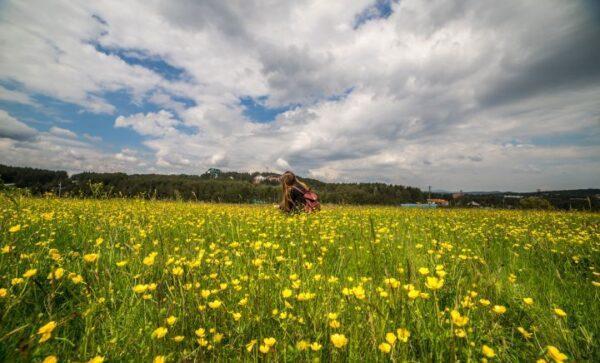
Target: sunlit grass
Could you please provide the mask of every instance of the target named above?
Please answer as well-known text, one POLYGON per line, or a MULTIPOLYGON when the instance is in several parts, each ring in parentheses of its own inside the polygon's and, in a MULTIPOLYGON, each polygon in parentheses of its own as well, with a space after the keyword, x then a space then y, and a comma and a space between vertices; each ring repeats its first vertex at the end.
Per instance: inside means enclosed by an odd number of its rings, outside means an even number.
POLYGON ((326 207, 318 214, 286 217, 270 206, 247 206, 126 200, 84 200, 24 199, 19 207, 5 202, 0 209, 0 361, 39 360, 53 355, 60 361, 87 361, 95 357, 107 361, 198 360, 285 360, 416 361, 485 360, 514 361, 559 360, 600 361, 597 343, 600 330, 599 214, 472 210, 410 210, 387 207, 326 207))

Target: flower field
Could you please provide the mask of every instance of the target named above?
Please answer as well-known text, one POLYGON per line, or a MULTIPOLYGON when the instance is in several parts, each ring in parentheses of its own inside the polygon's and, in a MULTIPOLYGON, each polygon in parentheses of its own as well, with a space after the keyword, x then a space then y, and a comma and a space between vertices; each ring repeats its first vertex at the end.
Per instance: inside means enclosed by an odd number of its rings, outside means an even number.
POLYGON ((24 198, 16 205, 2 199, 0 209, 0 361, 91 362, 136 361, 149 362, 206 361, 483 361, 600 361, 600 214, 482 210, 424 210, 383 207, 325 206, 319 214, 284 216, 271 206, 228 205, 134 200, 72 200, 24 198))

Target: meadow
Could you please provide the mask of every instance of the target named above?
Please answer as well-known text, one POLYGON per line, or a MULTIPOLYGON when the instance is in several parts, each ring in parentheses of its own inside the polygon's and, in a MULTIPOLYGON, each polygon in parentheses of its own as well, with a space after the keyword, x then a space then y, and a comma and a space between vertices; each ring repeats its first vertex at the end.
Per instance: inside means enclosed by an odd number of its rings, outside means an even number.
POLYGON ((47 198, 23 198, 16 204, 0 199, 0 361, 86 362, 271 361, 485 361, 522 362, 600 361, 599 337, 600 333, 600 215, 583 213, 454 209, 426 210, 379 207, 325 206, 319 214, 286 216, 271 206, 211 204, 138 200, 82 200, 47 198))

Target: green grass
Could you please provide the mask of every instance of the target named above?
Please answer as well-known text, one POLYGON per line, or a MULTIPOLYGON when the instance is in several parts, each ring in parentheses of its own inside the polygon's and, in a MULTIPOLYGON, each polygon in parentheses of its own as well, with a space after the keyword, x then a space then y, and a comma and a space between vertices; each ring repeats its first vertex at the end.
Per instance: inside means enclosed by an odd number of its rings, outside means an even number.
POLYGON ((483 344, 492 348, 498 361, 534 361, 542 357, 550 361, 546 346, 555 346, 572 361, 600 361, 599 337, 600 288, 592 283, 600 281, 599 230, 600 214, 482 210, 416 210, 385 207, 326 207, 318 214, 286 217, 271 206, 246 206, 130 200, 68 200, 23 198, 19 207, 0 199, 0 288, 6 289, 0 300, 0 361, 40 361, 52 354, 62 361, 86 361, 98 355, 109 361, 150 361, 160 355, 171 361, 281 360, 292 361, 424 361, 481 360, 483 344), (388 354, 377 349, 387 334, 401 328, 410 331, 408 342, 396 341, 388 354), (429 290, 419 269, 427 266, 432 277, 442 265, 444 284, 439 290, 429 290), (456 335, 458 329, 450 315, 452 309, 469 318, 462 338, 456 335), (58 324, 47 341, 41 343, 38 329, 52 320, 58 324), (347 345, 337 349, 329 338, 336 333, 347 337, 347 345), (300 340, 322 345, 319 351, 297 349, 300 340), (259 347, 268 336, 277 340, 267 353, 260 353, 259 347), (157 327, 167 327, 168 333, 161 340, 151 337, 157 327), (157 284, 151 292, 135 293, 133 286, 157 284), (61 279, 46 278, 58 267, 65 271, 61 279), (100 255, 96 262, 84 262, 83 255, 93 253, 100 255), (153 265, 145 265, 142 260, 153 252, 157 253, 153 265), (499 316, 490 309, 495 305, 503 305, 507 311, 499 316), (408 293, 411 288, 425 294, 410 300, 408 293), (532 335, 527 340, 516 328, 523 327, 532 335), (559 307, 568 314, 560 318, 552 309, 559 307), (207 330, 200 341, 194 331, 200 328, 207 330), (22 278, 28 269, 37 269, 35 276, 22 278), (385 283, 385 278, 399 281, 397 288, 385 283), (178 318, 172 326, 164 320, 171 315, 178 318), (328 313, 339 314, 331 327, 328 313), (534 298, 531 307, 522 302, 525 297, 534 298), (72 282, 73 275, 82 275, 82 283, 72 282), (216 301, 223 303, 215 310, 207 304, 216 301), (300 293, 308 294, 310 300, 298 301, 300 293), (281 296, 284 289, 293 290, 289 298, 281 296), (181 276, 173 273, 175 267, 183 268, 181 276), (482 306, 480 299, 490 300, 490 306, 482 306), (258 340, 251 350, 246 347, 252 340, 258 340), (118 268, 117 262, 127 260, 127 265, 118 268), (173 341, 174 336, 183 336, 183 342, 173 341), (208 297, 202 297, 202 290, 211 291, 208 297))

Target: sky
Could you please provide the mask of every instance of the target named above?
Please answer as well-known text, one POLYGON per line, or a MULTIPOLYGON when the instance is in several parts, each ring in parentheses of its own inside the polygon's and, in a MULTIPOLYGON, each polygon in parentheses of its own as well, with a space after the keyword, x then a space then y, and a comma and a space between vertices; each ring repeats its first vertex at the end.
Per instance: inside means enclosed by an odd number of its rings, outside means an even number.
POLYGON ((524 191, 600 187, 600 2, 579 0, 443 0, 326 0, 264 1, 244 0, 118 1, 0 0, 0 164, 51 169, 103 172, 201 174, 209 168, 238 171, 286 171, 330 182, 382 182, 445 190, 501 190, 524 191))

